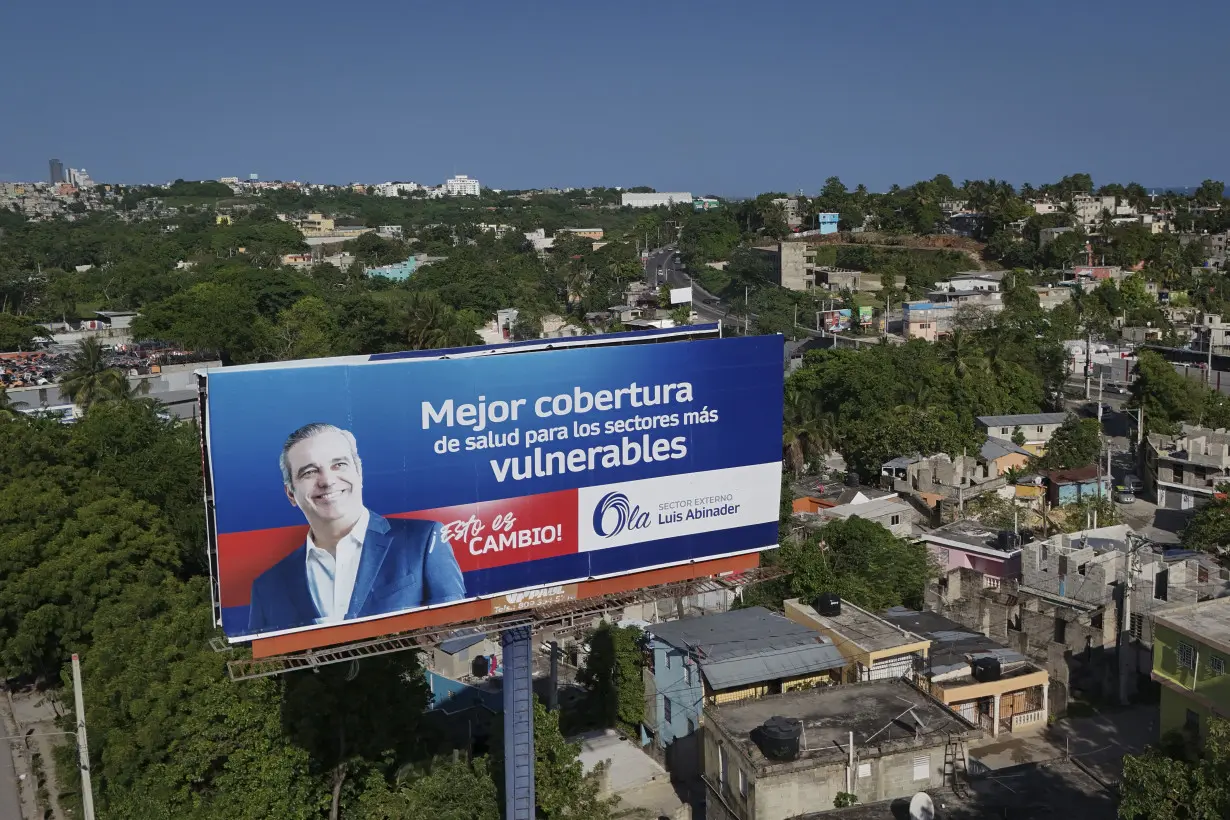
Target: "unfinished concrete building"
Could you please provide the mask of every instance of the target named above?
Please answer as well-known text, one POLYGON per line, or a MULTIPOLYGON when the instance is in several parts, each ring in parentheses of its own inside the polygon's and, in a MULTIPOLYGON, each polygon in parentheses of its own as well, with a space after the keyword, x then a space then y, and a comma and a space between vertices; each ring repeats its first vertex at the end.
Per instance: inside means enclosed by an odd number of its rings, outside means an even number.
POLYGON ((1230 482, 1230 433, 1223 429, 1213 429, 1184 424, 1177 436, 1155 434, 1148 436, 1145 451, 1145 486, 1154 496, 1159 507, 1171 509, 1189 510, 1210 500, 1219 484, 1230 482))
POLYGON ((1020 580, 992 579, 970 568, 948 573, 943 590, 937 585, 929 597, 929 605, 952 619, 1004 643, 1043 665, 1050 677, 1050 702, 1053 712, 1063 711, 1074 692, 1127 701, 1148 681, 1152 663, 1152 616, 1161 611, 1228 594, 1226 575, 1209 557, 1187 551, 1158 551, 1124 524, 1053 537, 1023 546, 1020 580))

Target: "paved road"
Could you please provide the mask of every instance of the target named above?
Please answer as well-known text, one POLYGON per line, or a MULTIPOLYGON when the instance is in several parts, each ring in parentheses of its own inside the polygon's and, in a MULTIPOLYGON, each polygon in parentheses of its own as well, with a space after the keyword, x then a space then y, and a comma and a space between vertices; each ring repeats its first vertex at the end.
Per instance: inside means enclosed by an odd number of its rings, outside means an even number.
POLYGON ((655 288, 667 285, 672 288, 693 287, 693 309, 701 322, 710 323, 726 320, 729 309, 716 301, 715 296, 694 283, 689 275, 680 269, 675 259, 675 249, 671 246, 650 253, 646 266, 646 283, 655 288), (713 304, 706 304, 706 300, 715 300, 713 304))
MULTIPOLYGON (((17 820, 22 817, 22 813, 18 782, 13 762, 11 745, 10 741, 0 741, 0 818, 13 818, 17 820)), ((0 732, 4 725, 0 722, 0 732)))

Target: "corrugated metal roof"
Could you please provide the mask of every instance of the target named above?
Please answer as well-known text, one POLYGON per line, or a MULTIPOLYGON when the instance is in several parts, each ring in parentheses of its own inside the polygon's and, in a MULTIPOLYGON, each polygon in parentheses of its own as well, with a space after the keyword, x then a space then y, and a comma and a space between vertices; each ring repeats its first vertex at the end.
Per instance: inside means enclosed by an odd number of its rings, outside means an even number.
POLYGON ((450 654, 456 654, 482 641, 485 637, 485 632, 476 628, 457 630, 451 634, 449 638, 439 644, 438 648, 450 654))
POLYGON ((1039 425, 1062 424, 1069 415, 1065 412, 1058 413, 1037 413, 1010 415, 990 415, 977 417, 977 421, 987 427, 1010 427, 1028 425, 1039 425))
POLYGON ((795 623, 762 607, 753 607, 719 614, 655 624, 648 630, 655 638, 675 648, 690 652, 696 659, 703 675, 713 689, 724 689, 818 672, 843 666, 845 661, 831 641, 810 628, 795 623))

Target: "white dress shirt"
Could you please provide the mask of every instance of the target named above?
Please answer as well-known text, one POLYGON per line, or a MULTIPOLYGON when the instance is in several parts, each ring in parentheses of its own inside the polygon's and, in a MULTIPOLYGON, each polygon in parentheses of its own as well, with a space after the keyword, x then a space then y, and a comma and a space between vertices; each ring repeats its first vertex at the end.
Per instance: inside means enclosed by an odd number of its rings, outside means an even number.
POLYGON ((306 571, 309 588, 319 615, 315 622, 319 624, 341 622, 345 617, 350 605, 362 552, 363 544, 371 515, 365 508, 356 524, 338 543, 333 554, 314 545, 310 530, 307 539, 306 571))

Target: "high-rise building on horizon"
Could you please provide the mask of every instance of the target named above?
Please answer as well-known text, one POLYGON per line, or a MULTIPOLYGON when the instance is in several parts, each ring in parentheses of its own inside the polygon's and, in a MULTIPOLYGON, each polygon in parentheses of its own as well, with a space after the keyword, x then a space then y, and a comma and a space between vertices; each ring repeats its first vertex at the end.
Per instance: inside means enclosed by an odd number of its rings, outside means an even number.
POLYGON ((78 188, 92 187, 94 183, 84 168, 80 169, 69 168, 68 173, 68 177, 67 181, 78 188))
POLYGON ((61 183, 66 181, 63 164, 60 160, 56 158, 49 159, 50 183, 53 185, 61 183))
POLYGON ((457 175, 444 181, 443 188, 445 193, 450 196, 479 196, 482 189, 478 180, 471 178, 466 175, 457 175))

